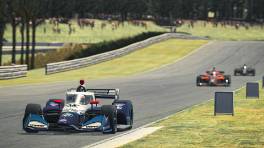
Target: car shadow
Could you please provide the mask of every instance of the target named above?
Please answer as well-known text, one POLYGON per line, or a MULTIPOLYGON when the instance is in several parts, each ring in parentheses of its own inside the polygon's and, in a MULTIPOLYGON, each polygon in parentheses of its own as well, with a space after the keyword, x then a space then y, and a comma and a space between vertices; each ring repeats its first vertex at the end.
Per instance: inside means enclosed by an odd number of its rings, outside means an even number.
POLYGON ((46 135, 44 136, 49 135, 63 135, 61 136, 70 135, 75 135, 77 136, 82 135, 97 136, 106 135, 108 134, 104 134, 100 132, 86 132, 70 131, 40 131, 37 133, 29 133, 25 132, 21 131, 23 132, 19 132, 16 134, 21 135, 35 136, 37 135, 39 136, 46 135))

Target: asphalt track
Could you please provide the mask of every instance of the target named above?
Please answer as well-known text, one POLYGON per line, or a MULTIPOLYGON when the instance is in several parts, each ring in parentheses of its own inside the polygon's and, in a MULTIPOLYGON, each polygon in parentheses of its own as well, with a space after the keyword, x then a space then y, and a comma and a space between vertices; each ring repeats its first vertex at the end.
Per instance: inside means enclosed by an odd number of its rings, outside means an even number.
MULTIPOLYGON (((121 98, 126 99, 130 99, 133 101, 135 114, 134 128, 138 127, 166 116, 174 113, 185 108, 212 98, 215 91, 229 90, 234 90, 242 86, 249 81, 255 81, 261 79, 264 73, 264 42, 258 42, 250 41, 244 42, 218 41, 210 44, 202 48, 193 54, 175 63, 154 71, 148 72, 138 75, 122 78, 89 81, 87 85, 93 88, 120 88, 121 92, 121 98), (214 65, 218 70, 223 70, 228 74, 233 74, 233 69, 238 66, 245 63, 254 66, 257 72, 255 77, 232 77, 232 85, 230 88, 216 87, 195 87, 196 76, 206 70, 211 69, 214 65)), ((77 86, 78 82, 63 82, 59 83, 29 86, 9 87, 0 86, 0 115, 0 148, 7 148, 18 147, 27 148, 46 148, 50 147, 71 148, 84 146, 110 137, 114 135, 104 135, 98 132, 86 133, 45 132, 41 132, 37 134, 27 134, 22 129, 21 121, 26 104, 34 102, 39 103, 43 105, 47 99, 53 97, 64 98, 65 89, 77 86)))

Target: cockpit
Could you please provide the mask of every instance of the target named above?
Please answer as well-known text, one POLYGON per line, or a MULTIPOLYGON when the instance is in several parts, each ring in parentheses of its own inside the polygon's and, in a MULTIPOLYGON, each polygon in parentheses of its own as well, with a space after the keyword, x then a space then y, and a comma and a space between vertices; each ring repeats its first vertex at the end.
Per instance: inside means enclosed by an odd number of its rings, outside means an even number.
POLYGON ((66 97, 66 104, 75 104, 86 105, 90 103, 90 101, 94 99, 93 95, 77 94, 67 94, 66 97))

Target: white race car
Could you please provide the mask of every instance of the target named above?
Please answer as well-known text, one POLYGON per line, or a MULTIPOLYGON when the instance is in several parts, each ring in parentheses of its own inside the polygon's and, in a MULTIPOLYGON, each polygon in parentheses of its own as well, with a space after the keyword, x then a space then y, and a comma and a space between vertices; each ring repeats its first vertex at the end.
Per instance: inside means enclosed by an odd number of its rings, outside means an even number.
POLYGON ((40 105, 36 104, 28 104, 26 108, 23 120, 23 129, 27 132, 36 132, 46 130, 53 130, 54 128, 58 129, 59 128, 65 130, 90 131, 101 131, 104 133, 115 133, 118 129, 122 130, 127 129, 131 129, 133 124, 133 106, 131 100, 119 100, 119 89, 87 89, 83 86, 84 82, 81 81, 81 85, 76 89, 69 89, 66 93, 66 100, 60 99, 51 99, 47 101, 46 105, 42 110, 40 105), (114 99, 113 103, 110 105, 100 105, 99 99, 114 99))

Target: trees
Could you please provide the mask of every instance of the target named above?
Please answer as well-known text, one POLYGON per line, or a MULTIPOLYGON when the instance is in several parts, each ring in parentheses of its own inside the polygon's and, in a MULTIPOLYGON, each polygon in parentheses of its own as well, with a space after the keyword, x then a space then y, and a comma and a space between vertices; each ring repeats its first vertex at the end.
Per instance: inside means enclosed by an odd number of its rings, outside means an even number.
MULTIPOLYGON (((46 18, 47 16, 54 17, 63 17, 67 18, 71 17, 75 14, 77 10, 76 5, 84 0, 65 0, 61 1, 57 0, 40 0, 43 5, 40 6, 40 7, 44 13, 43 12, 43 17, 45 14, 46 18)), ((80 5, 78 6, 82 7, 84 6, 80 5)))
MULTIPOLYGON (((26 57, 25 62, 29 67, 30 69, 34 69, 35 57, 36 34, 36 30, 37 26, 41 21, 43 17, 46 17, 43 15, 46 15, 45 10, 47 10, 48 2, 48 0, 22 0, 24 1, 19 0, 19 15, 21 18, 21 44, 21 49, 23 49, 24 49, 24 29, 26 29, 26 57), (30 58, 30 38, 31 40, 31 61, 30 58), (30 33, 30 27, 32 31, 30 33)), ((24 51, 22 50, 21 53, 21 60, 20 58, 21 63, 24 63, 24 51)))
POLYGON ((37 27, 44 19, 61 17, 66 18, 71 18, 77 14, 80 17, 88 17, 86 16, 95 17, 104 16, 104 18, 112 15, 112 16, 123 21, 129 19, 140 19, 147 15, 151 15, 154 19, 159 20, 157 19, 165 20, 166 23, 171 23, 177 19, 202 19, 206 20, 209 11, 215 12, 215 19, 222 20, 228 20, 237 19, 249 21, 259 20, 260 21, 264 21, 264 0, 65 0, 61 1, 57 0, 0 0, 0 66, 2 63, 2 44, 4 31, 4 27, 7 22, 11 24, 13 29, 13 37, 12 63, 16 63, 16 31, 18 24, 20 28, 19 30, 21 35, 21 53, 20 62, 21 64, 25 63, 34 69, 36 33, 37 27), (31 48, 32 52, 29 52, 31 48))
MULTIPOLYGON (((21 31, 21 36, 23 36, 21 39, 23 38, 24 41, 24 32, 25 30, 26 32, 26 36, 25 34, 26 40, 25 46, 26 46, 25 52, 26 56, 25 54, 25 62, 23 62, 24 59, 21 58, 24 58, 24 53, 21 53, 21 57, 20 62, 21 60, 23 64, 24 63, 28 65, 29 65, 29 61, 30 47, 30 11, 27 9, 29 9, 28 5, 29 1, 27 0, 22 0, 22 2, 21 0, 19 4, 20 6, 20 15, 22 18, 22 27, 23 27, 21 31)), ((22 43, 23 45, 25 44, 23 43, 22 43)), ((23 48, 24 50, 24 47, 23 48)))
POLYGON ((45 19, 45 9, 47 9, 47 0, 24 0, 27 1, 26 6, 26 8, 28 16, 27 15, 29 23, 28 21, 27 24, 30 25, 31 25, 32 31, 31 37, 32 41, 31 57, 30 68, 30 69, 34 69, 35 67, 35 54, 36 36, 36 31, 37 25, 41 23, 43 19, 44 17, 45 19))
POLYGON ((21 17, 20 31, 21 39, 21 51, 20 55, 21 53, 20 60, 20 64, 24 64, 24 48, 25 36, 24 32, 25 34, 25 18, 23 17, 21 17))
POLYGON ((16 30, 18 23, 17 10, 19 10, 19 1, 17 0, 7 0, 7 11, 9 15, 9 18, 11 23, 12 29, 12 64, 16 64, 16 30))
POLYGON ((3 38, 5 26, 7 19, 7 1, 5 0, 0 0, 0 67, 2 64, 2 54, 3 38))
POLYGON ((148 1, 144 0, 129 0, 127 4, 127 8, 123 8, 126 9, 127 9, 127 12, 133 17, 131 18, 135 18, 139 19, 145 14, 147 14, 148 10, 148 1))

